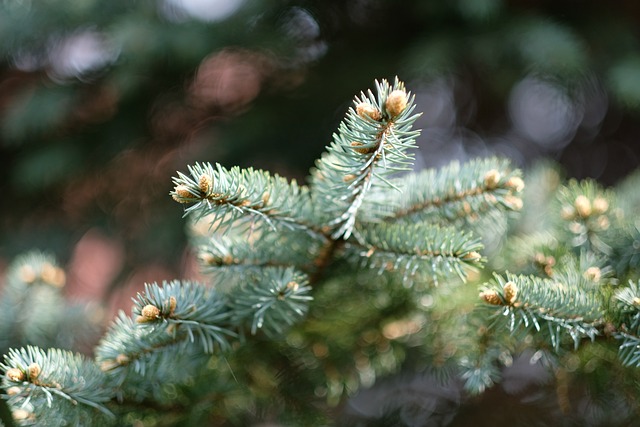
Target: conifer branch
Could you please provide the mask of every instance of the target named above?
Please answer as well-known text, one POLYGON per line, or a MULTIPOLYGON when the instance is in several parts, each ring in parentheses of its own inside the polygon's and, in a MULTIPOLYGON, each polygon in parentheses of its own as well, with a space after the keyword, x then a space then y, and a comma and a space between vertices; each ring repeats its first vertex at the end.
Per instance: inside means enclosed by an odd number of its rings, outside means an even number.
POLYGON ((230 306, 234 322, 239 325, 250 323, 250 330, 253 335, 261 328, 267 335, 273 337, 281 334, 306 314, 309 302, 313 299, 310 295, 311 288, 308 284, 308 276, 292 268, 269 268, 248 275, 248 279, 245 284, 229 292, 230 306))
POLYGON ((363 244, 356 243, 351 240, 345 244, 345 253, 347 258, 365 266, 383 271, 399 271, 404 273, 404 281, 419 271, 421 275, 430 276, 437 280, 438 276, 454 274, 464 280, 466 276, 465 268, 479 268, 482 264, 482 259, 479 251, 483 248, 480 240, 473 237, 468 233, 462 233, 452 228, 444 228, 423 224, 402 225, 394 224, 372 224, 357 230, 363 244))
POLYGON ((480 298, 489 306, 495 306, 495 316, 504 316, 507 328, 512 332, 534 329, 549 339, 552 346, 557 352, 561 345, 562 332, 568 333, 577 348, 582 338, 587 337, 593 340, 600 333, 599 329, 604 323, 604 311, 601 304, 601 296, 597 291, 585 289, 574 283, 564 283, 548 279, 543 279, 532 276, 515 275, 507 273, 504 277, 495 273, 493 282, 485 285, 485 289, 480 294, 480 298))
POLYGON ((290 182, 279 176, 261 170, 233 168, 227 169, 222 166, 198 163, 188 167, 189 175, 178 171, 178 176, 173 178, 175 188, 169 193, 177 202, 191 205, 185 209, 185 215, 193 215, 196 221, 207 216, 213 230, 227 231, 232 228, 238 230, 254 227, 261 228, 266 225, 273 230, 283 228, 298 228, 314 234, 321 233, 311 221, 313 217, 309 192, 307 186, 299 186, 294 179, 290 182))
POLYGON ((430 169, 404 176, 393 181, 394 185, 403 191, 392 194, 377 192, 370 200, 371 209, 377 211, 384 210, 385 221, 401 221, 409 223, 419 221, 458 223, 460 221, 473 222, 481 215, 493 210, 519 210, 522 206, 520 194, 524 187, 519 171, 512 169, 508 160, 493 158, 472 160, 462 165, 455 162, 438 170, 430 169))
POLYGON ((0 367, 4 372, 2 383, 8 394, 8 403, 15 408, 21 408, 28 413, 24 416, 39 425, 64 425, 69 422, 75 425, 99 425, 97 418, 107 417, 113 419, 113 415, 104 404, 112 399, 113 391, 108 387, 105 376, 94 363, 77 354, 56 349, 42 350, 36 347, 29 346, 21 349, 12 349, 4 356, 4 362, 0 367))
POLYGON ((412 114, 414 109, 413 96, 405 91, 404 84, 397 79, 392 87, 386 80, 376 83, 377 95, 370 91, 354 99, 354 107, 350 108, 345 119, 340 125, 328 150, 316 164, 316 168, 312 173, 312 199, 319 205, 331 228, 331 235, 334 239, 342 237, 348 239, 354 228, 359 210, 370 190, 376 187, 394 188, 387 176, 399 171, 408 170, 413 162, 413 155, 407 151, 415 147, 415 139, 419 133, 410 129, 417 116, 412 114))

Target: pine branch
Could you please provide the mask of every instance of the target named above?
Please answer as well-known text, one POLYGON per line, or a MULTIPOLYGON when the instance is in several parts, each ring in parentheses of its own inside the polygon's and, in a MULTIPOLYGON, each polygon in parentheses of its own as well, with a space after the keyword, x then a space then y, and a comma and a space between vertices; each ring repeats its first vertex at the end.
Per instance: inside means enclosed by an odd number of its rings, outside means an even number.
POLYGON ((294 230, 283 230, 277 233, 261 232, 253 233, 250 238, 243 237, 214 235, 206 240, 199 247, 198 257, 201 262, 203 273, 213 275, 218 290, 227 290, 232 288, 242 281, 242 277, 249 272, 254 272, 266 267, 284 267, 293 266, 309 273, 316 271, 319 266, 316 261, 321 256, 323 249, 329 242, 326 238, 294 230))
POLYGON ((26 412, 21 414, 27 422, 33 421, 38 425, 95 425, 107 424, 115 416, 103 405, 112 399, 114 393, 106 384, 105 376, 94 363, 77 354, 56 349, 42 350, 36 347, 29 346, 18 350, 12 349, 4 358, 4 363, 0 366, 4 372, 2 379, 3 386, 7 391, 9 404, 15 410, 19 409, 26 412))
POLYGON ((564 232, 573 247, 579 249, 596 251, 607 255, 611 254, 611 247, 606 243, 608 239, 608 230, 616 219, 614 215, 616 202, 612 192, 603 190, 598 184, 590 180, 581 181, 571 180, 568 185, 559 189, 557 198, 560 205, 560 216, 563 221, 564 232))
POLYGON ((286 329, 304 316, 308 309, 308 304, 312 299, 307 276, 293 268, 267 268, 247 275, 245 284, 229 292, 230 306, 234 322, 238 324, 250 323, 250 330, 253 335, 261 328, 268 336, 272 337, 282 334, 286 329))
POLYGON ((391 194, 376 192, 367 207, 374 211, 382 211, 386 221, 395 221, 407 223, 426 221, 434 223, 449 223, 472 222, 477 221, 478 217, 492 211, 511 210, 518 210, 523 206, 519 195, 524 187, 519 171, 512 169, 508 160, 493 158, 473 160, 462 165, 455 162, 438 170, 429 169, 393 180, 393 184, 403 191, 391 194))
POLYGON ((399 171, 408 170, 413 162, 413 156, 407 151, 415 147, 415 139, 419 133, 410 129, 418 116, 413 114, 413 96, 405 91, 404 84, 397 79, 392 87, 385 79, 380 83, 376 82, 377 95, 370 91, 354 99, 354 107, 349 109, 346 117, 333 137, 333 141, 328 150, 317 162, 311 178, 312 200, 318 205, 331 227, 331 234, 334 239, 341 237, 347 238, 351 235, 362 204, 372 188, 381 187, 389 189, 395 187, 389 180, 389 176, 399 171))
POLYGON ((489 307, 494 306, 494 316, 503 316, 507 328, 512 332, 526 332, 533 329, 545 336, 556 351, 560 349, 562 333, 567 333, 573 340, 576 349, 582 338, 587 337, 593 340, 595 336, 600 334, 599 329, 604 323, 604 313, 601 307, 601 296, 597 291, 581 288, 577 283, 565 283, 529 276, 515 275, 507 273, 505 277, 496 274, 493 282, 486 284, 480 296, 489 307))
POLYGON ((308 188, 297 184, 295 180, 290 182, 279 176, 261 170, 233 168, 227 169, 220 165, 197 164, 188 167, 189 174, 178 172, 178 177, 173 177, 174 189, 170 194, 177 202, 191 205, 185 209, 185 215, 191 214, 198 220, 207 217, 211 224, 212 231, 226 231, 233 228, 237 230, 267 227, 273 230, 284 228, 294 228, 301 229, 313 234, 321 234, 312 221, 314 216, 308 188))
POLYGON ((362 244, 349 240, 344 247, 346 258, 366 267, 378 269, 379 273, 383 271, 398 271, 403 273, 405 282, 419 270, 421 276, 429 276, 437 282, 438 278, 454 274, 464 280, 466 276, 465 268, 479 268, 482 264, 482 259, 478 251, 482 249, 482 245, 478 239, 473 237, 468 233, 462 233, 452 228, 442 228, 425 224, 372 224, 357 230, 358 234, 362 240, 362 244))
POLYGON ((157 358, 163 353, 173 352, 178 353, 192 344, 199 346, 204 353, 211 354, 217 346, 224 350, 230 347, 227 337, 233 337, 237 334, 231 330, 226 297, 213 290, 196 283, 174 281, 163 283, 162 288, 156 284, 146 285, 144 294, 139 294, 134 301, 133 313, 136 317, 136 322, 121 312, 104 337, 96 350, 96 357, 103 370, 114 373, 127 368, 131 365, 137 373, 144 375, 147 367, 156 365, 157 358))

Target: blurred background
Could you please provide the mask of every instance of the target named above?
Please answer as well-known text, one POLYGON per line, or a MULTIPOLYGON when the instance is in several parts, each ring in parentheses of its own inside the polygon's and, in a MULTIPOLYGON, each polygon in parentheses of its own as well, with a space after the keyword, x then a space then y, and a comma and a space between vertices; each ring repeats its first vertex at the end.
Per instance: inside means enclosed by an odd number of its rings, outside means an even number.
POLYGON ((182 208, 170 199, 171 176, 197 160, 263 168, 303 181, 357 93, 372 87, 374 79, 400 77, 416 96, 419 110, 425 111, 418 124, 422 129, 417 167, 434 167, 479 156, 502 155, 525 169, 542 158, 560 162, 567 177, 590 177, 611 185, 637 167, 640 159, 640 3, 633 0, 610 2, 580 0, 404 0, 303 1, 249 0, 68 1, 0 0, 0 270, 17 254, 33 248, 52 252, 68 270, 67 295, 76 299, 107 299, 112 309, 130 306, 129 296, 146 282, 196 275, 187 252, 182 208))

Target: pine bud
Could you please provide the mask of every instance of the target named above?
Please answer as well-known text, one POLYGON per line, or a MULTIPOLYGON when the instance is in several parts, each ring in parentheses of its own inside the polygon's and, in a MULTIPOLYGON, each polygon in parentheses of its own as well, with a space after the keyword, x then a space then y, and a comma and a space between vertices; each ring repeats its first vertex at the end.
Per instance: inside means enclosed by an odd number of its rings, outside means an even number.
POLYGON ((605 198, 601 197, 597 197, 593 200, 592 209, 595 215, 596 214, 601 214, 605 212, 609 209, 609 204, 607 200, 605 198))
POLYGON ((343 182, 348 183, 356 179, 356 175, 352 174, 348 174, 343 177, 343 182))
POLYGON ((173 296, 172 295, 169 299, 169 312, 172 316, 176 308, 177 304, 176 298, 173 296))
POLYGON ((117 355, 115 361, 120 365, 126 365, 128 364, 130 360, 128 356, 122 353, 121 353, 117 355))
POLYGON ((160 309, 154 305, 148 304, 142 308, 141 312, 141 316, 140 316, 135 320, 139 323, 144 323, 152 321, 157 319, 160 315, 160 309))
POLYGON ((20 387, 16 386, 12 386, 12 387, 7 388, 6 392, 8 396, 13 396, 21 393, 22 389, 20 387))
POLYGON ((574 205, 576 212, 582 217, 588 217, 592 212, 591 202, 585 195, 580 195, 575 198, 574 205))
POLYGON ((34 418, 34 414, 24 409, 17 409, 12 411, 12 416, 15 420, 20 422, 23 421, 27 420, 31 420, 34 418))
POLYGON ((509 281, 504 285, 503 289, 503 293, 505 301, 510 305, 514 303, 516 299, 518 291, 518 289, 515 283, 511 281, 509 281))
POLYGON ((486 302, 493 305, 503 305, 503 303, 500 297, 496 291, 494 290, 488 290, 484 291, 479 294, 480 298, 484 300, 486 302))
POLYGON ((33 363, 28 366, 27 370, 28 372, 28 376, 30 380, 34 380, 38 378, 41 372, 41 368, 37 363, 33 363))
POLYGON ((509 208, 513 209, 513 210, 517 211, 521 210, 523 206, 523 202, 521 198, 511 195, 509 195, 505 197, 505 201, 509 208))
POLYGON ((203 174, 200 176, 199 183, 199 187, 202 193, 207 194, 211 191, 213 184, 212 178, 207 174, 203 174))
POLYGON ((32 266, 30 265, 24 264, 26 265, 21 266, 18 272, 18 277, 19 275, 20 280, 27 284, 30 284, 34 282, 37 278, 37 276, 32 266))
POLYGON ((66 275, 64 270, 49 263, 46 263, 42 265, 41 273, 40 273, 42 280, 46 283, 59 288, 64 286, 66 279, 66 275))
POLYGON ((605 230, 609 228, 610 224, 610 222, 607 216, 605 215, 600 215, 596 220, 596 222, 598 226, 601 230, 605 230))
POLYGON ((6 371, 6 377, 10 380, 14 382, 20 382, 25 381, 26 377, 25 373, 21 370, 17 368, 11 368, 6 371))
POLYGON ((356 107, 356 111, 359 116, 363 118, 369 118, 375 121, 379 121, 381 118, 381 114, 379 110, 374 106, 368 102, 360 102, 356 107))
POLYGON ((463 256, 462 259, 467 261, 476 262, 481 260, 481 254, 475 251, 471 251, 463 256))
POLYGON ((262 196, 261 198, 263 205, 263 206, 267 206, 270 200, 270 194, 267 190, 262 196))
POLYGON ((174 188, 174 194, 172 194, 172 198, 176 201, 180 203, 189 203, 189 201, 184 199, 189 199, 193 198, 193 196, 186 185, 180 184, 174 188))
POLYGON ((560 215, 562 219, 566 220, 570 220, 574 219, 576 213, 574 208, 571 206, 565 205, 567 206, 563 206, 560 212, 560 215))
POLYGON ((386 100, 385 105, 386 110, 392 118, 397 116, 404 111, 407 105, 407 94, 402 90, 393 90, 389 95, 386 100))
POLYGON ((287 289, 293 290, 294 292, 298 290, 299 286, 299 284, 298 283, 294 281, 291 281, 287 283, 287 289))
POLYGON ((484 184, 486 188, 491 190, 496 188, 500 180, 501 176, 498 170, 492 169, 485 174, 484 179, 484 184))
POLYGON ((520 192, 524 189, 525 185, 524 181, 519 177, 517 176, 511 176, 513 177, 509 178, 505 184, 506 187, 515 191, 516 192, 520 192))
MULTIPOLYGON (((376 147, 365 147, 361 148, 355 148, 355 151, 362 154, 368 154, 372 153, 376 151, 376 147)), ((358 141, 354 141, 350 143, 352 147, 360 147, 366 145, 361 142, 358 141)))
POLYGON ((589 267, 584 273, 583 275, 586 279, 596 283, 600 281, 601 276, 601 272, 600 268, 593 266, 594 267, 589 267))
POLYGON ((634 306, 640 306, 640 298, 638 297, 634 297, 632 301, 634 306))

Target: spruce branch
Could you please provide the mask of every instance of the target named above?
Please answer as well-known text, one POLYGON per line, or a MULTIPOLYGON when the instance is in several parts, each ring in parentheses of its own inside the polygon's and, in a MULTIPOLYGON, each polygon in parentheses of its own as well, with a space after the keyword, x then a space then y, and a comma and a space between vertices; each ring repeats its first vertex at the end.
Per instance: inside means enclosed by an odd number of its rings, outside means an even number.
POLYGON ((107 385, 105 374, 91 361, 87 360, 81 355, 57 349, 44 350, 31 346, 19 349, 11 349, 4 357, 4 362, 0 367, 4 372, 1 383, 7 391, 9 405, 15 410, 19 409, 27 412, 27 421, 34 421, 36 425, 98 425, 109 424, 114 417, 104 404, 112 399, 114 393, 107 385))
POLYGON ((251 334, 255 334, 260 329, 272 337, 282 334, 285 330, 305 315, 308 310, 308 304, 312 299, 307 275, 292 268, 267 268, 247 275, 247 281, 237 288, 229 291, 230 308, 234 322, 241 325, 249 322, 251 334))
POLYGON ((469 233, 464 233, 452 228, 443 228, 426 224, 386 224, 371 224, 356 230, 361 238, 362 244, 349 240, 344 247, 346 257, 363 266, 376 269, 381 273, 385 271, 398 271, 404 274, 405 281, 419 271, 421 275, 430 276, 437 282, 438 277, 455 274, 463 281, 466 277, 465 268, 477 268, 481 266, 483 261, 479 252, 483 248, 480 240, 474 237, 469 233))
POLYGON ((192 204, 185 209, 185 215, 193 215, 196 221, 207 216, 213 231, 219 230, 226 231, 232 228, 238 230, 255 227, 259 229, 266 225, 273 230, 283 228, 298 228, 314 234, 319 234, 311 221, 313 217, 308 188, 297 184, 295 180, 289 181, 277 175, 273 175, 261 170, 233 168, 227 169, 220 165, 203 164, 198 163, 188 167, 189 175, 178 171, 178 176, 173 178, 175 188, 169 193, 178 203, 192 204))
POLYGON ((228 235, 222 236, 214 235, 203 241, 198 250, 198 257, 201 263, 203 273, 209 274, 214 278, 217 289, 226 290, 232 288, 242 280, 243 275, 267 267, 283 267, 294 266, 306 272, 310 273, 318 269, 316 261, 321 255, 324 247, 329 243, 328 239, 320 236, 302 232, 298 230, 283 230, 277 233, 263 232, 253 233, 250 238, 228 235))
POLYGON ((415 147, 415 139, 420 132, 412 130, 412 125, 418 116, 412 114, 414 109, 413 96, 405 91, 404 84, 396 78, 392 87, 388 81, 376 82, 377 94, 370 92, 354 99, 354 107, 350 108, 337 133, 333 134, 333 141, 324 154, 317 162, 311 177, 311 189, 313 202, 318 205, 331 228, 331 236, 335 239, 342 237, 348 239, 354 229, 357 216, 366 197, 372 189, 377 187, 396 188, 389 179, 392 174, 410 169, 413 162, 413 155, 408 151, 415 147))
POLYGON ((608 239, 608 232, 612 224, 616 219, 615 199, 612 192, 601 188, 598 184, 591 180, 577 181, 572 179, 567 185, 560 188, 557 195, 559 206, 560 216, 564 222, 564 232, 569 239, 573 247, 588 250, 592 250, 609 255, 612 247, 606 243, 608 239))
POLYGON ((493 211, 512 210, 520 210, 522 203, 520 195, 524 187, 519 171, 512 168, 508 160, 495 158, 473 160, 461 165, 455 162, 438 170, 428 169, 393 180, 393 184, 403 191, 391 194, 376 192, 371 199, 370 208, 375 211, 383 210, 386 221, 395 221, 408 223, 419 221, 446 223, 475 222, 479 216, 493 211))
POLYGON ((575 283, 564 283, 548 279, 507 273, 504 277, 495 273, 493 282, 485 284, 485 288, 480 294, 480 298, 485 302, 487 307, 494 307, 494 314, 498 320, 500 315, 506 322, 506 327, 512 332, 526 332, 533 329, 548 338, 553 348, 558 352, 562 342, 562 332, 567 333, 573 340, 576 349, 582 338, 587 337, 593 340, 600 333, 599 329, 604 323, 605 314, 602 307, 601 294, 596 290, 584 288, 575 283))

